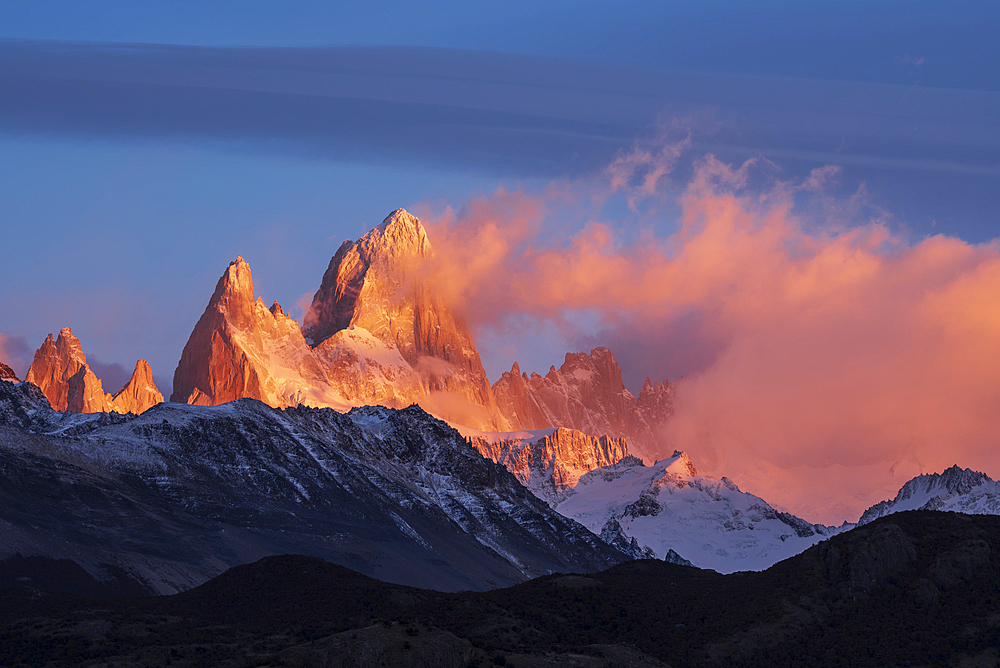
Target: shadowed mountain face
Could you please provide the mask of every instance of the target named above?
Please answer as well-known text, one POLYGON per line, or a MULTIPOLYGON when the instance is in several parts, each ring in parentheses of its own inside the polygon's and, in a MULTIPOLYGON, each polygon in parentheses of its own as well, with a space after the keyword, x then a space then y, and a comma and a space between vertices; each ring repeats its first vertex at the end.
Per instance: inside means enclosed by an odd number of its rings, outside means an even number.
POLYGON ((988 666, 997 663, 1000 518, 916 510, 884 518, 834 537, 766 570, 725 575, 655 560, 632 561, 595 574, 551 574, 506 589, 448 594, 380 582, 342 567, 301 556, 274 557, 233 569, 189 592, 169 597, 99 601, 22 589, 0 591, 0 663, 100 660, 121 665, 213 665, 322 666, 372 665, 653 666, 988 666))
POLYGON ((343 414, 329 409, 274 409, 250 398, 211 408, 164 403, 138 415, 56 413, 34 385, 1 383, 0 400, 0 560, 17 555, 73 560, 100 580, 110 565, 159 594, 185 590, 233 566, 276 553, 312 554, 389 581, 452 590, 503 586, 555 570, 601 570, 625 557, 578 524, 559 515, 525 489, 506 469, 479 455, 457 432, 414 406, 403 410, 369 407, 343 414))

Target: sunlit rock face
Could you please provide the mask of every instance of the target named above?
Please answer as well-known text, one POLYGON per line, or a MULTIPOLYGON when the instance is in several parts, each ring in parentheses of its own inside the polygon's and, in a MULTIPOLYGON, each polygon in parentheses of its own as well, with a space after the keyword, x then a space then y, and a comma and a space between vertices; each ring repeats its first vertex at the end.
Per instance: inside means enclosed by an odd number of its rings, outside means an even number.
POLYGON ((105 412, 140 413, 163 400, 163 396, 155 386, 148 362, 139 360, 132 378, 120 392, 113 396, 105 392, 101 381, 88 366, 80 341, 68 327, 61 329, 55 341, 50 333, 37 352, 24 380, 39 386, 54 410, 84 413, 105 412))
POLYGON ((517 477, 519 481, 551 505, 565 497, 565 492, 575 486, 581 476, 597 468, 608 466, 628 459, 640 466, 641 461, 631 456, 625 439, 605 436, 595 437, 573 429, 559 428, 555 429, 499 435, 475 436, 468 440, 483 455, 503 465, 517 477))
POLYGON ((377 227, 355 242, 346 241, 333 257, 305 318, 305 335, 312 345, 320 347, 339 332, 352 327, 362 328, 387 346, 396 350, 417 373, 432 412, 471 426, 502 430, 509 426, 497 410, 490 386, 470 332, 464 322, 453 313, 421 276, 432 251, 425 230, 417 218, 401 209, 392 213, 377 227))
POLYGON ((400 209, 358 240, 344 242, 332 259, 300 328, 276 303, 270 310, 255 296, 249 267, 241 257, 228 267, 185 347, 175 375, 173 401, 212 406, 248 396, 278 407, 302 404, 344 409, 369 403, 401 408, 414 402, 449 422, 489 432, 559 427, 572 428, 594 436, 625 437, 642 446, 652 445, 661 424, 672 412, 673 387, 648 381, 637 399, 624 388, 618 364, 608 349, 568 355, 562 368, 543 377, 522 375, 516 367, 491 388, 469 329, 426 278, 434 252, 419 219, 400 209))
POLYGON ((229 265, 187 343, 175 373, 173 401, 212 406, 245 397, 258 399, 276 407, 304 405, 342 409, 374 404, 400 408, 417 402, 439 417, 479 429, 498 430, 508 426, 500 414, 468 328, 419 280, 421 266, 431 252, 425 231, 417 219, 400 209, 356 242, 345 242, 334 256, 306 317, 304 330, 276 303, 269 309, 255 295, 250 267, 241 257, 229 265))
POLYGON ((244 397, 266 400, 265 381, 267 377, 266 368, 249 357, 239 344, 240 334, 249 335, 259 342, 259 323, 254 313, 255 301, 250 267, 241 256, 230 264, 218 283, 209 303, 189 337, 174 375, 172 401, 200 405, 216 405, 244 397))
POLYGON ((568 353, 563 364, 558 370, 553 366, 546 375, 521 373, 517 363, 494 384, 493 389, 499 409, 516 429, 537 429, 547 427, 566 427, 594 435, 607 435, 626 439, 641 450, 655 446, 660 428, 673 413, 673 387, 667 382, 655 383, 647 379, 638 399, 624 387, 620 368, 610 350, 599 346, 589 353, 568 353))
POLYGON ((164 400, 163 395, 158 389, 153 380, 151 368, 148 362, 144 359, 139 359, 129 381, 111 400, 113 410, 120 413, 131 413, 140 414, 164 400))
POLYGON ((255 296, 251 269, 243 258, 239 256, 224 272, 209 303, 186 344, 174 376, 172 401, 206 406, 223 404, 240 398, 255 398, 276 407, 299 405, 330 406, 343 409, 368 403, 393 406, 404 405, 417 396, 419 388, 411 370, 398 355, 361 330, 349 330, 330 338, 316 351, 308 345, 297 322, 288 316, 276 301, 269 309, 255 296))
POLYGON ((111 410, 111 406, 100 381, 89 368, 79 340, 68 327, 61 329, 55 341, 50 333, 36 353, 25 380, 38 386, 48 399, 53 408, 58 411, 89 412, 106 412, 111 410))

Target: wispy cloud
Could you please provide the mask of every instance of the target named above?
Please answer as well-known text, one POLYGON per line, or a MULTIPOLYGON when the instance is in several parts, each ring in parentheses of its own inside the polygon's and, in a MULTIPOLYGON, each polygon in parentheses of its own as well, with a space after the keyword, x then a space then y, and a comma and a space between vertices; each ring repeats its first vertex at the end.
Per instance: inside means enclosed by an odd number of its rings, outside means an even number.
MULTIPOLYGON (((846 138, 856 159, 924 169, 997 169, 1000 144, 994 113, 1000 100, 997 93, 714 74, 441 49, 391 48, 216 48, 152 45, 112 45, 0 40, 0 130, 77 136, 221 142, 256 151, 273 151, 340 159, 419 159, 527 174, 573 174, 601 169, 662 115, 672 118, 716 118, 719 131, 711 137, 712 151, 788 152, 814 160, 832 159, 846 138)), ((638 145, 617 160, 623 173, 641 166, 651 184, 670 165, 670 153, 645 156, 638 145)))

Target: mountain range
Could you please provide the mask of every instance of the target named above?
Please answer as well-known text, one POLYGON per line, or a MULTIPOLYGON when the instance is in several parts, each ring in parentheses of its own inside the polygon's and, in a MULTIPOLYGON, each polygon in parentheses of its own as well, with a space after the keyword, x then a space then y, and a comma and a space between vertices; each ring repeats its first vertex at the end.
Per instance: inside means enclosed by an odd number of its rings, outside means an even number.
POLYGON ((249 398, 211 408, 164 402, 139 416, 110 413, 84 414, 54 411, 34 384, 2 382, 0 392, 0 561, 19 555, 72 560, 97 580, 136 583, 144 590, 163 594, 188 589, 232 566, 272 554, 295 553, 315 555, 387 581, 446 590, 493 588, 554 571, 602 569, 627 557, 578 524, 556 512, 522 486, 507 469, 479 455, 457 431, 414 406, 404 409, 365 406, 346 413, 304 407, 276 409, 249 398))
MULTIPOLYGON (((607 347, 566 355, 564 363, 543 375, 522 373, 517 362, 491 386, 468 327, 435 290, 429 276, 435 252, 419 219, 399 209, 359 240, 344 242, 329 263, 302 323, 256 296, 249 264, 241 256, 227 266, 181 353, 168 404, 155 386, 149 364, 140 358, 130 381, 114 395, 105 392, 69 327, 45 338, 22 384, 7 366, 0 367, 0 490, 7 505, 0 515, 2 573, 26 558, 71 561, 88 578, 114 588, 165 593, 188 589, 229 567, 285 551, 314 555, 384 580, 445 590, 494 588, 558 570, 594 571, 631 558, 652 558, 729 573, 767 568, 855 525, 823 526, 779 510, 727 479, 701 475, 686 452, 647 465, 634 454, 656 446, 673 411, 674 385, 647 379, 638 397, 626 390, 616 359, 607 347)), ((858 525, 900 511, 918 509, 1000 514, 1000 486, 985 475, 956 467, 942 473, 920 476, 903 486, 896 498, 866 510, 858 525)))
MULTIPOLYGON (((610 350, 598 347, 589 353, 569 353, 560 369, 551 368, 546 375, 521 373, 517 364, 491 386, 468 326, 443 300, 424 276, 435 255, 422 223, 401 208, 357 241, 345 241, 332 258, 300 326, 276 301, 269 308, 255 293, 250 265, 240 256, 226 268, 185 345, 173 377, 172 402, 210 406, 244 398, 257 399, 277 408, 304 405, 345 410, 366 404, 401 408, 417 402, 431 413, 455 425, 490 432, 564 427, 599 436, 628 439, 634 446, 649 447, 656 443, 658 431, 672 414, 673 386, 648 380, 637 398, 624 387, 619 366, 610 350)), ((133 380, 115 396, 107 395, 88 366, 79 342, 66 327, 54 342, 50 336, 37 351, 27 379, 40 387, 56 410, 140 412, 162 400, 145 361, 139 360, 133 380)))

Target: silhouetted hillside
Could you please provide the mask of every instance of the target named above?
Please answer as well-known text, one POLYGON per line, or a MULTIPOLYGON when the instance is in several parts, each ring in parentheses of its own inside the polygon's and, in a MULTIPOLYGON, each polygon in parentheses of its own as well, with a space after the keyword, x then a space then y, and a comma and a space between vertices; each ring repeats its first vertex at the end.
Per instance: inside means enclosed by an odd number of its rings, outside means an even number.
POLYGON ((442 593, 389 584, 316 559, 295 556, 273 557, 233 569, 190 592, 169 597, 92 599, 64 594, 42 594, 26 588, 4 590, 0 596, 3 625, 0 647, 1 665, 89 665, 115 657, 114 665, 324 666, 391 665, 764 666, 947 666, 974 659, 981 665, 994 665, 1000 633, 1000 571, 994 549, 1000 542, 1000 517, 919 511, 896 514, 830 539, 765 571, 726 575, 653 560, 629 562, 593 575, 547 575, 510 588, 484 592, 442 593))

